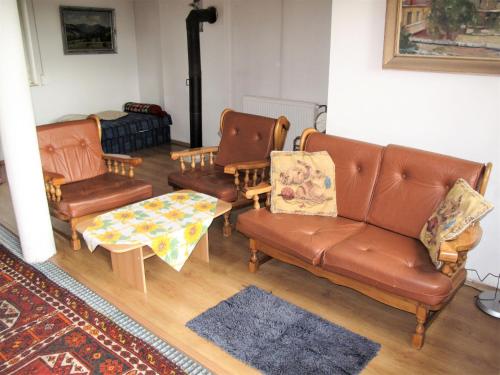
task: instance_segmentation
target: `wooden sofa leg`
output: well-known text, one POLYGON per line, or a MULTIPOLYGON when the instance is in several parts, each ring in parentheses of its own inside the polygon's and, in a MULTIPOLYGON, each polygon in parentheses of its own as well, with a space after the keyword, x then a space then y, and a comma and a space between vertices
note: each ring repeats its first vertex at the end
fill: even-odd
POLYGON ((419 304, 417 307, 416 315, 417 323, 416 330, 412 338, 412 343, 413 347, 417 349, 421 349, 423 345, 424 341, 425 333, 425 324, 427 320, 428 314, 428 309, 425 305, 419 304))
POLYGON ((76 228, 77 221, 73 219, 70 220, 71 232, 71 241, 70 239, 72 249, 76 251, 81 249, 81 244, 76 228))
POLYGON ((223 236, 226 237, 230 237, 232 232, 231 225, 230 221, 229 221, 231 210, 225 213, 224 212, 224 217, 223 236))
POLYGON ((250 251, 251 253, 248 268, 249 266, 249 271, 252 273, 256 273, 258 270, 259 266, 258 251, 256 247, 256 244, 254 239, 250 239, 250 251))

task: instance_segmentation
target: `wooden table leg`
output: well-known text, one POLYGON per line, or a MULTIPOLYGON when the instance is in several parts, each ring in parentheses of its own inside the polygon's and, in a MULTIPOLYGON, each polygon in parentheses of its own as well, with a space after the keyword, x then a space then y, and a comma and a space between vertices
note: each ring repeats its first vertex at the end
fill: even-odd
POLYGON ((207 263, 209 263, 209 253, 208 234, 208 230, 200 239, 197 244, 193 250, 191 254, 191 257, 202 260, 203 261, 207 263))
POLYGON ((113 272, 121 279, 129 284, 136 289, 144 293, 147 293, 142 247, 140 247, 129 251, 118 253, 111 252, 111 259, 113 272))

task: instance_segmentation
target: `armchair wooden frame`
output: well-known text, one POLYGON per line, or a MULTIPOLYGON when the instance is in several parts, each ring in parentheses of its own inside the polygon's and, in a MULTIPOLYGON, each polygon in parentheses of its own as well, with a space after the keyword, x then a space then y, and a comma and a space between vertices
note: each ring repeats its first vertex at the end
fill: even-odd
MULTIPOLYGON (((385 304, 416 315, 417 325, 412 337, 412 346, 418 350, 423 346, 426 329, 438 314, 454 296, 460 287, 464 284, 466 277, 465 263, 467 258, 467 253, 479 243, 482 233, 481 226, 477 223, 470 227, 455 239, 444 242, 440 248, 438 259, 444 263, 440 271, 452 280, 452 291, 447 299, 438 305, 427 305, 413 299, 400 296, 345 276, 328 272, 294 257, 261 241, 251 238, 249 241, 250 257, 248 265, 250 272, 255 273, 261 264, 272 258, 303 268, 317 276, 325 278, 336 284, 351 288, 376 300, 385 304)), ((248 188, 245 193, 246 198, 254 201, 254 209, 261 209, 261 197, 266 196, 266 206, 270 207, 270 200, 271 186, 267 183, 263 183, 257 186, 248 188)), ((484 170, 477 187, 478 192, 484 196, 488 183, 492 167, 492 162, 484 165, 484 170)), ((306 138, 316 130, 307 128, 302 135, 300 150, 304 150, 306 138)))
MULTIPOLYGON (((239 208, 251 204, 251 200, 248 200, 245 195, 246 190, 251 187, 266 182, 269 178, 270 160, 260 160, 230 164, 224 166, 224 173, 234 175, 234 183, 237 190, 237 198, 234 202, 230 202, 233 208, 239 208)), ((172 160, 179 160, 181 172, 197 168, 214 168, 214 158, 220 148, 217 145, 212 147, 207 147, 195 148, 171 152, 171 156, 172 160)), ((274 150, 281 150, 283 149, 290 123, 286 117, 280 116, 275 122, 273 136, 274 150)), ((223 236, 228 237, 231 235, 232 229, 230 221, 230 210, 224 214, 223 236)), ((227 107, 222 113, 220 119, 220 133, 223 134, 224 118, 227 113, 233 111, 227 107)), ((182 188, 174 186, 175 189, 182 188)))
MULTIPOLYGON (((56 210, 51 203, 57 203, 64 199, 61 189, 61 186, 65 184, 65 179, 63 175, 51 171, 43 170, 46 193, 49 204, 50 214, 60 220, 68 222, 71 228, 71 236, 70 240, 72 249, 78 251, 81 247, 81 243, 76 228, 78 223, 91 217, 95 216, 104 212, 104 210, 80 217, 70 217, 56 210)), ((109 154, 103 154, 103 159, 106 165, 108 172, 132 178, 135 176, 135 167, 139 166, 142 162, 142 158, 136 157, 131 157, 127 155, 109 154)), ((87 119, 93 119, 98 129, 99 139, 101 139, 101 127, 99 118, 94 115, 90 115, 87 119)))

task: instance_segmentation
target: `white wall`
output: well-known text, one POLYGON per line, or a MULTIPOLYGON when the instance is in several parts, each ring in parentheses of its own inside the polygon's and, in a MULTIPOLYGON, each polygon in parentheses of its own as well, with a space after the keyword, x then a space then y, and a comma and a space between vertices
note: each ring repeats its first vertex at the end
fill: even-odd
MULTIPOLYGON (((316 102, 325 105, 327 98, 331 0, 205 0, 203 6, 217 6, 219 18, 214 25, 204 24, 205 31, 200 35, 201 44, 203 99, 203 145, 215 145, 219 143, 218 129, 220 112, 226 107, 242 110, 242 95, 257 95, 316 102)), ((173 118, 172 139, 189 142, 189 89, 184 85, 188 74, 187 47, 185 25, 185 19, 189 12, 189 0, 165 0, 160 2, 160 12, 164 74, 165 106, 173 118)))
POLYGON ((137 44, 137 55, 139 84, 140 102, 158 104, 163 106, 163 63, 161 45, 160 14, 160 0, 134 0, 135 32, 137 44))
POLYGON ((139 100, 139 91, 134 11, 132 0, 34 0, 34 8, 42 61, 45 78, 45 83, 41 86, 33 86, 31 90, 37 125, 51 122, 63 115, 73 113, 87 114, 109 109, 119 110, 126 101, 139 100), (63 51, 59 5, 90 6, 114 8, 116 17, 117 46, 118 54, 64 55, 63 51))
MULTIPOLYGON (((384 145, 394 143, 419 148, 481 162, 493 161, 494 167, 486 197, 495 204, 496 209, 481 221, 485 234, 478 247, 469 253, 468 268, 477 268, 482 276, 488 273, 498 274, 500 270, 500 187, 499 183, 500 163, 500 77, 491 76, 382 70, 382 57, 386 0, 333 0, 329 92, 328 133, 344 136, 384 145)), ((493 285, 497 281, 490 278, 488 283, 493 285)))

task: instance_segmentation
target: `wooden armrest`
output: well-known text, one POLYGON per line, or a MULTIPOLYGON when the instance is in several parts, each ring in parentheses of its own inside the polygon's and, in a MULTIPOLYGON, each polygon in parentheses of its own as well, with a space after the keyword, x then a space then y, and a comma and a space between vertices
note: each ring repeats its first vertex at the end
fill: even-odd
POLYGON ((258 185, 253 187, 250 187, 246 190, 245 195, 246 199, 251 199, 255 196, 259 196, 258 195, 267 193, 271 192, 272 188, 270 184, 266 183, 262 183, 258 185))
POLYGON ((211 147, 206 147, 194 148, 178 151, 174 151, 170 153, 172 160, 176 160, 180 158, 181 157, 186 157, 195 156, 208 153, 214 153, 218 152, 218 146, 215 146, 211 147))
POLYGON ((59 185, 64 184, 65 180, 64 176, 58 173, 43 170, 44 181, 52 184, 55 186, 59 185))
POLYGON ((228 174, 233 174, 237 171, 240 170, 244 170, 259 169, 266 168, 270 166, 270 161, 268 160, 262 160, 258 161, 254 161, 235 163, 229 164, 224 167, 224 172, 228 174))
POLYGON ((466 252, 474 248, 479 242, 482 236, 482 230, 479 224, 476 224, 469 227, 456 238, 452 240, 446 241, 441 244, 438 260, 451 263, 458 263, 460 252, 466 252))
POLYGON ((114 154, 104 154, 102 159, 126 163, 130 165, 137 166, 141 164, 143 160, 139 157, 132 157, 128 155, 114 154))

